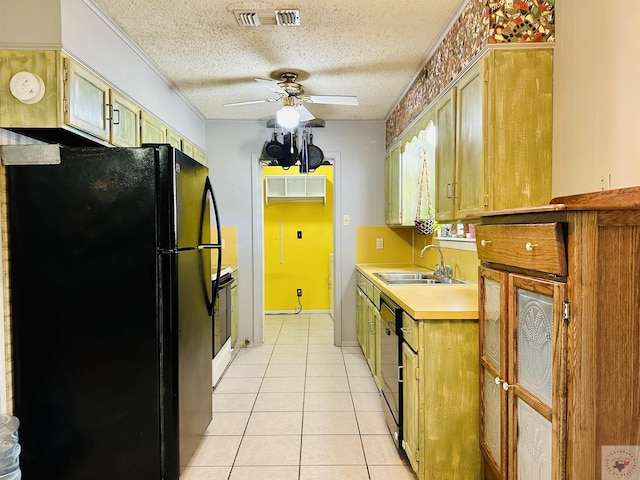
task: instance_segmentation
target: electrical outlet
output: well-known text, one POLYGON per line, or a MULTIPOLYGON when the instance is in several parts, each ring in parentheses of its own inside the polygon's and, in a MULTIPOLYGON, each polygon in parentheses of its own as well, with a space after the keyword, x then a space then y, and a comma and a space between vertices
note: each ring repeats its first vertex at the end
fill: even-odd
POLYGON ((600 190, 607 190, 611 189, 611 175, 610 173, 607 173, 603 174, 598 177, 599 181, 599 186, 600 190))
POLYGON ((300 288, 299 287, 296 291, 296 293, 297 297, 301 297, 302 295, 302 289, 300 288))
POLYGON ((376 241, 376 249, 384 249, 384 239, 382 238, 377 238, 376 241))

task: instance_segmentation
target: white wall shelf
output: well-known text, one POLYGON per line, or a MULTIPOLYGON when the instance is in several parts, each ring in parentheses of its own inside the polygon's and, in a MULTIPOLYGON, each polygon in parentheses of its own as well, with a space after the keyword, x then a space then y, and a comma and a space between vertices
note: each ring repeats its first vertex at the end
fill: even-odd
POLYGON ((313 176, 302 175, 300 176, 266 176, 265 179, 266 204, 277 201, 298 202, 319 202, 326 203, 326 176, 315 175, 313 176))

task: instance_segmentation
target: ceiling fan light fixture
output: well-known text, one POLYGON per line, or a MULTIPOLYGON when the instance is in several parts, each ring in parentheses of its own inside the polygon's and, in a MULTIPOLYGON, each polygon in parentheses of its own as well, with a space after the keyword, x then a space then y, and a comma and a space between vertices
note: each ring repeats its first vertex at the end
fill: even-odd
POLYGON ((284 106, 276 112, 276 120, 278 124, 282 127, 290 129, 294 128, 298 125, 300 116, 298 111, 292 106, 284 106))

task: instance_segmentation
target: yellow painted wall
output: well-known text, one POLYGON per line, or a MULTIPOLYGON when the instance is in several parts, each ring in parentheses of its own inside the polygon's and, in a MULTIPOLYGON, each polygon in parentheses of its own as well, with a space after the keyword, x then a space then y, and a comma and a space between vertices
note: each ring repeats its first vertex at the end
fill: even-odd
MULTIPOLYGON (((436 264, 440 262, 439 256, 435 250, 431 249, 425 252, 424 259, 419 258, 420 251, 426 245, 432 243, 438 245, 438 241, 433 239, 433 235, 427 236, 418 235, 414 228, 391 228, 384 226, 361 226, 356 228, 356 263, 360 264, 369 263, 403 263, 420 265, 433 270, 436 264), (376 249, 376 241, 379 237, 383 239, 383 249, 376 249)), ((441 247, 445 263, 454 267, 454 277, 477 284, 479 260, 475 251, 470 251, 441 247)))
MULTIPOLYGON (((221 233, 224 246, 222 250, 222 265, 229 266, 235 266, 238 262, 238 229, 234 226, 221 226, 221 233)), ((217 255, 212 251, 211 259, 212 263, 213 267, 217 261, 217 255)), ((211 228, 211 239, 216 238, 215 226, 211 228)))
MULTIPOLYGON (((326 203, 318 202, 280 202, 270 201, 264 204, 265 311, 294 311, 298 305, 295 289, 300 288, 304 291, 300 300, 303 310, 330 310, 328 282, 329 268, 329 255, 333 250, 333 166, 322 166, 309 175, 326 175, 326 203), (302 239, 297 239, 297 231, 302 231, 302 239)), ((274 175, 288 175, 301 176, 296 166, 284 171, 281 167, 263 167, 263 176, 274 175)))
POLYGON ((360 226, 356 228, 356 263, 360 264, 365 263, 412 263, 412 241, 413 229, 409 228, 398 228, 392 229, 385 226, 360 226), (377 249, 377 239, 382 239, 383 243, 383 249, 377 249))

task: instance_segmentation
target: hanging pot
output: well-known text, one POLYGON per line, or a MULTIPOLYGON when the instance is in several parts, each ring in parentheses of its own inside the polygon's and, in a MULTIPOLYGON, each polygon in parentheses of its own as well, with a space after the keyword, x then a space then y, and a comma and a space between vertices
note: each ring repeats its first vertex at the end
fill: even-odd
POLYGON ((273 139, 266 145, 264 150, 270 157, 279 161, 283 158, 286 152, 285 146, 281 143, 277 141, 277 134, 274 130, 273 139))
POLYGON ((284 135, 284 155, 280 158, 278 160, 279 165, 285 169, 287 169, 293 165, 296 161, 298 153, 296 142, 296 137, 290 131, 284 135))
POLYGON ((301 145, 298 161, 299 159, 299 173, 303 174, 308 172, 308 135, 305 129, 302 135, 302 147, 301 145))
POLYGON ((309 138, 309 142, 307 146, 308 171, 313 171, 317 168, 323 163, 324 159, 324 155, 322 150, 317 146, 313 144, 313 134, 310 134, 309 138))

